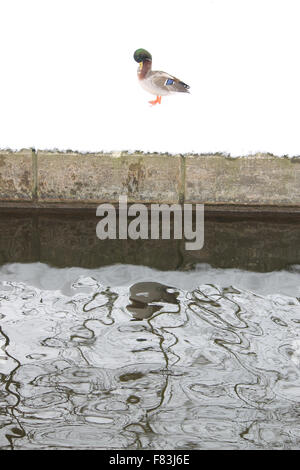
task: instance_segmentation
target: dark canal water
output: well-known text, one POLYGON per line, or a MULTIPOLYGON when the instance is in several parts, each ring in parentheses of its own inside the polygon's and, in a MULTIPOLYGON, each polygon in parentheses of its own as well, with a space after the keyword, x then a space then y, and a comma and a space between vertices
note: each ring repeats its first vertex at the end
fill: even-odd
POLYGON ((205 226, 205 246, 200 252, 186 252, 181 240, 99 241, 94 231, 97 223, 95 216, 78 214, 48 215, 2 212, 0 223, 0 449, 298 449, 300 442, 300 220, 296 217, 270 218, 207 216, 205 226))

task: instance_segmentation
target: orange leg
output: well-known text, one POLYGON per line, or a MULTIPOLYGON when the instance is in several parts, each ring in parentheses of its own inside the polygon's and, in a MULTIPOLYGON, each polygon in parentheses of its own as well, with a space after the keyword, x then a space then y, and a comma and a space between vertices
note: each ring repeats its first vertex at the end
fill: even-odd
POLYGON ((152 105, 154 105, 158 103, 159 104, 161 104, 161 96, 157 96, 156 99, 156 100, 150 101, 148 102, 152 105))

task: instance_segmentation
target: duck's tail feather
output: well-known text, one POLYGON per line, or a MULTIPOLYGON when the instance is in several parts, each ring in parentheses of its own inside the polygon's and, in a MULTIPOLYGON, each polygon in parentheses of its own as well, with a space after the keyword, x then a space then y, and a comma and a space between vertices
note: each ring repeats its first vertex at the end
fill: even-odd
POLYGON ((181 85, 182 89, 181 90, 177 90, 180 91, 190 93, 189 91, 190 87, 190 86, 185 83, 181 81, 177 82, 181 85))

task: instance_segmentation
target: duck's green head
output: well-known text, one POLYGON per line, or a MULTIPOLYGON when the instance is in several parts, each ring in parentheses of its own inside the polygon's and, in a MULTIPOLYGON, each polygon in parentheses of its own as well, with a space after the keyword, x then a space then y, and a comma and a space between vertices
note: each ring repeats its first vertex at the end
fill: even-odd
POLYGON ((134 53, 134 60, 140 64, 141 67, 144 61, 152 61, 152 57, 150 53, 147 50, 143 49, 137 49, 134 53))

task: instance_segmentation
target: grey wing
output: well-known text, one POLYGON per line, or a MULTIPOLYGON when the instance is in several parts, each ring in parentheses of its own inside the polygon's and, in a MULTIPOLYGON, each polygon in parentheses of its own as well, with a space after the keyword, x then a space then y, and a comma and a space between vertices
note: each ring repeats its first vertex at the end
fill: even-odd
POLYGON ((157 87, 162 88, 167 91, 171 93, 174 92, 185 92, 189 93, 188 89, 190 88, 189 85, 188 85, 175 77, 168 74, 164 72, 158 71, 159 72, 154 72, 152 77, 152 83, 157 87))

